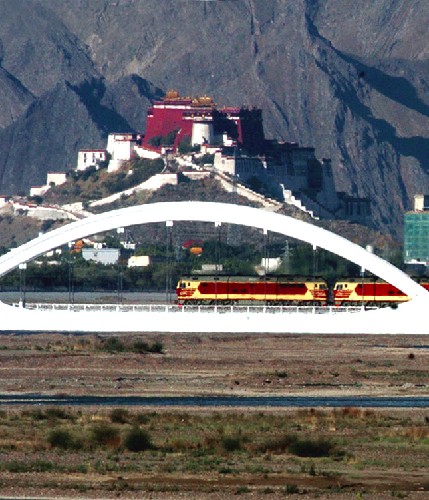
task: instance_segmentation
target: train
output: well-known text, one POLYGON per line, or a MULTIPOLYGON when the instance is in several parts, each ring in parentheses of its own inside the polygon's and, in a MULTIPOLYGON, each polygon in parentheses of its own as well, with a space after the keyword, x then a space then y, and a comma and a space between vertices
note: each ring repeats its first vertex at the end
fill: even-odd
MULTIPOLYGON (((249 276, 214 275, 208 276, 197 275, 193 276, 184 276, 179 279, 176 289, 177 303, 181 305, 247 305, 252 304, 306 306, 337 306, 394 307, 411 299, 405 293, 389 283, 378 278, 367 277, 351 278, 341 278, 330 284, 322 278, 291 276, 269 275, 263 277, 249 276)), ((429 291, 429 279, 425 280, 418 279, 419 284, 429 291)))

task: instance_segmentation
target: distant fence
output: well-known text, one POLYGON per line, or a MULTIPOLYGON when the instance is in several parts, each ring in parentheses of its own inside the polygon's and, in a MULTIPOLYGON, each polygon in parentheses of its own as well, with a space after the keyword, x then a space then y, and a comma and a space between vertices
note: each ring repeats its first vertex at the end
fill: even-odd
MULTIPOLYGON (((332 306, 276 306, 250 305, 246 306, 240 305, 235 305, 227 306, 223 305, 195 306, 170 304, 68 304, 30 303, 26 305, 26 309, 41 311, 56 311, 85 312, 104 312, 109 313, 113 312, 134 313, 169 313, 173 314, 190 313, 203 313, 224 314, 228 313, 245 314, 289 314, 293 313, 310 314, 335 314, 361 312, 364 308, 360 306, 350 306, 346 307, 332 306)), ((376 307, 368 307, 364 310, 370 310, 377 309, 376 307)), ((13 307, 22 307, 22 305, 14 303, 13 307)))

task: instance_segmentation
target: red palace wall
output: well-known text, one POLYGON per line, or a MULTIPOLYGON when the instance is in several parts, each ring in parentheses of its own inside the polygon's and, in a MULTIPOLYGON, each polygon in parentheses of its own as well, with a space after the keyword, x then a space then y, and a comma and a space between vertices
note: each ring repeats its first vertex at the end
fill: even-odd
POLYGON ((148 112, 145 137, 144 138, 143 145, 150 144, 150 139, 157 136, 165 136, 171 132, 178 130, 179 132, 176 138, 174 146, 176 147, 185 136, 192 136, 192 122, 187 120, 183 120, 184 109, 164 108, 150 108, 148 112))
MULTIPOLYGON (((164 137, 174 131, 178 131, 173 145, 176 149, 180 142, 186 137, 192 137, 192 115, 212 116, 215 134, 220 135, 225 132, 240 144, 252 152, 258 152, 264 144, 264 134, 262 124, 262 115, 261 110, 254 109, 250 110, 238 108, 224 108, 220 110, 209 106, 192 106, 192 100, 182 99, 175 101, 158 101, 148 111, 145 136, 143 142, 143 146, 149 146, 154 149, 150 139, 157 137, 164 137)), ((162 147, 154 147, 160 151, 162 147)))

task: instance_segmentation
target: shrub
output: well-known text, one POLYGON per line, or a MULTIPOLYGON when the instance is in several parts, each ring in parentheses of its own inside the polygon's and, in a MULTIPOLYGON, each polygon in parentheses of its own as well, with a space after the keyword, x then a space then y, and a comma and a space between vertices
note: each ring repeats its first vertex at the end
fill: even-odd
POLYGON ((63 429, 54 429, 49 432, 48 438, 48 442, 50 445, 52 447, 64 449, 70 449, 75 447, 75 441, 70 431, 63 429))
POLYGON ((171 131, 164 136, 161 137, 161 145, 165 146, 169 146, 173 145, 177 134, 179 131, 179 129, 176 129, 171 131))
POLYGON ((238 436, 223 436, 221 440, 221 444, 224 450, 228 452, 238 451, 241 447, 241 438, 238 436))
POLYGON ((54 468, 54 464, 49 461, 37 460, 34 462, 23 462, 15 460, 6 463, 3 467, 9 472, 16 473, 41 472, 51 472, 54 468))
POLYGON ((149 351, 149 352, 162 354, 164 351, 163 344, 159 341, 154 341, 152 345, 150 346, 149 351))
POLYGON ((214 161, 214 154, 210 154, 206 153, 199 158, 195 158, 194 161, 196 164, 200 165, 209 164, 213 165, 214 161))
POLYGON ((285 435, 277 438, 269 439, 263 443, 259 446, 259 450, 265 453, 267 452, 282 453, 287 451, 291 443, 295 439, 293 436, 285 435))
POLYGON ((251 491, 251 489, 249 487, 245 486, 240 486, 235 492, 236 495, 244 494, 246 493, 250 493, 251 491))
POLYGON ((298 456, 305 457, 319 457, 328 456, 332 453, 334 446, 330 441, 323 439, 311 440, 313 439, 301 439, 297 438, 292 440, 288 447, 289 452, 298 456))
POLYGON ((27 415, 34 420, 38 421, 39 420, 45 420, 47 417, 46 413, 40 409, 35 409, 37 410, 30 410, 27 412, 23 412, 23 415, 27 415))
POLYGON ((341 410, 341 413, 344 417, 361 418, 365 415, 364 414, 361 408, 350 407, 346 407, 341 410))
POLYGON ((54 407, 46 409, 46 417, 50 419, 62 419, 64 420, 69 419, 73 419, 72 415, 62 408, 57 407, 54 407))
POLYGON ((91 438, 94 443, 98 445, 111 446, 119 446, 120 440, 119 430, 115 427, 105 423, 100 423, 93 427, 91 434, 91 438))
POLYGON ((135 422, 138 424, 148 424, 152 415, 153 418, 154 414, 151 415, 146 413, 139 413, 135 415, 135 422))
POLYGON ((151 344, 150 344, 140 339, 134 342, 132 347, 133 351, 141 354, 148 353, 157 353, 161 354, 165 351, 164 350, 163 344, 159 341, 155 341, 151 344))
POLYGON ((153 445, 150 436, 146 431, 141 429, 137 427, 134 427, 126 434, 124 440, 124 447, 130 451, 137 452, 148 450, 153 448, 153 445))
POLYGON ((149 349, 149 345, 144 341, 139 339, 134 342, 132 347, 133 351, 140 354, 147 353, 149 349))
POLYGON ((178 150, 180 154, 185 154, 193 152, 196 152, 200 150, 200 146, 198 145, 192 146, 191 143, 191 138, 192 137, 186 136, 181 141, 178 146, 178 150))
POLYGON ((285 435, 280 437, 269 440, 259 446, 259 450, 263 452, 274 452, 281 453, 288 452, 301 457, 317 457, 328 456, 333 453, 335 446, 333 443, 325 439, 301 439, 294 435, 285 435))
POLYGON ((116 337, 109 337, 103 342, 102 346, 103 350, 105 350, 110 353, 117 352, 123 352, 125 349, 123 342, 116 337))
POLYGON ((288 494, 295 494, 299 493, 299 489, 297 485, 295 484, 287 484, 284 490, 285 493, 288 494))
POLYGON ((116 408, 111 411, 110 415, 110 419, 112 423, 123 424, 127 422, 129 418, 129 414, 128 410, 121 408, 116 408))
POLYGON ((158 135, 150 138, 149 141, 148 141, 151 146, 158 147, 161 145, 162 136, 158 135))

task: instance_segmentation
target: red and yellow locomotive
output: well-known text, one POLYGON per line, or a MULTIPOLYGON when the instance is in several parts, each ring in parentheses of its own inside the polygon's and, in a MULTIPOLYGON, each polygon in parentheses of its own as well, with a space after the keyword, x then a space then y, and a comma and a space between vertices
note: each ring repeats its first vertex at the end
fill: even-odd
POLYGON ((361 279, 357 278, 347 278, 339 280, 335 283, 333 291, 333 299, 334 305, 344 306, 349 305, 360 305, 364 304, 370 306, 383 306, 395 304, 408 301, 409 297, 401 291, 392 285, 382 280, 366 278, 361 279))
MULTIPOLYGON (((408 296, 400 290, 386 281, 376 278, 344 278, 335 283, 332 295, 334 305, 363 305, 380 307, 396 305, 411 300, 408 296)), ((429 282, 419 280, 421 286, 429 290, 429 282)))
POLYGON ((276 276, 257 277, 253 276, 225 276, 201 276, 183 277, 179 280, 176 290, 178 304, 242 304, 263 303, 269 305, 326 305, 328 298, 328 287, 326 281, 322 279, 276 276))

